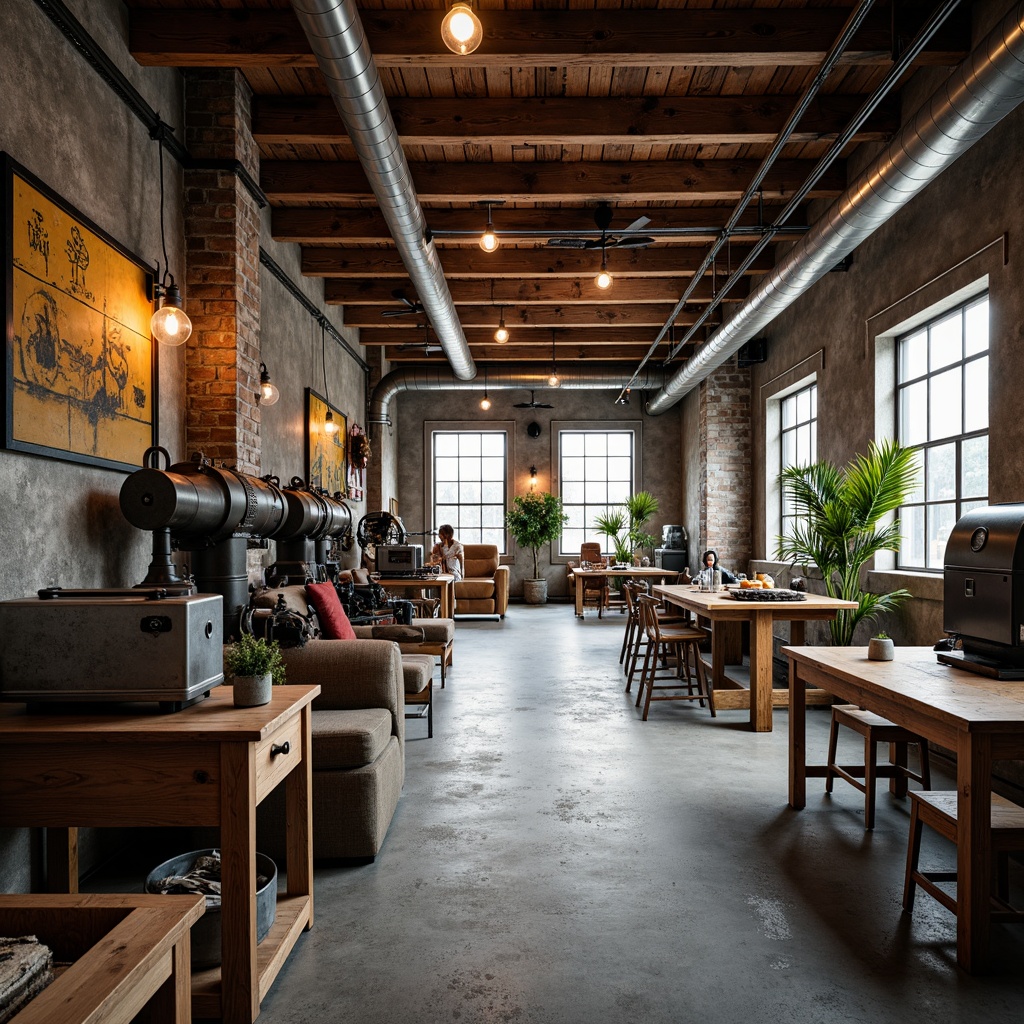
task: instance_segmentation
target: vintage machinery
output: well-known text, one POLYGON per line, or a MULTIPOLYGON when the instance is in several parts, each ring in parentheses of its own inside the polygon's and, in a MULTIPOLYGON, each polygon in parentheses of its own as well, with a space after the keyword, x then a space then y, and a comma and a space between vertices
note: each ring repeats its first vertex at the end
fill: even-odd
POLYGON ((247 547, 262 546, 269 537, 281 541, 278 551, 286 568, 302 578, 316 575, 316 564, 328 564, 327 549, 330 542, 351 536, 351 513, 340 495, 331 495, 306 487, 295 477, 288 488, 281 488, 277 477, 256 478, 234 470, 216 467, 199 452, 191 462, 169 465, 169 454, 162 448, 150 448, 143 457, 144 466, 126 479, 119 494, 122 513, 134 526, 154 532, 154 557, 142 586, 173 587, 187 586, 171 560, 171 549, 191 552, 191 570, 199 593, 219 593, 223 598, 223 634, 227 640, 240 634, 240 618, 248 603, 247 547), (162 455, 165 469, 157 468, 162 455))
POLYGON ((158 701, 163 710, 174 711, 199 699, 222 682, 222 598, 217 595, 174 595, 159 586, 126 590, 41 590, 38 597, 0 602, 0 695, 6 700, 23 702, 158 701))
POLYGON ((1001 678, 1024 678, 1024 503, 987 505, 966 513, 955 525, 946 544, 944 560, 944 630, 960 642, 961 650, 942 651, 937 655, 940 661, 983 674, 1001 678))
POLYGON ((655 549, 655 559, 654 563, 656 567, 670 570, 683 571, 688 565, 688 539, 686 529, 680 525, 670 524, 663 526, 662 535, 662 546, 655 549))
POLYGON ((377 545, 376 552, 376 569, 383 576, 402 576, 416 574, 423 566, 423 546, 418 544, 377 545))

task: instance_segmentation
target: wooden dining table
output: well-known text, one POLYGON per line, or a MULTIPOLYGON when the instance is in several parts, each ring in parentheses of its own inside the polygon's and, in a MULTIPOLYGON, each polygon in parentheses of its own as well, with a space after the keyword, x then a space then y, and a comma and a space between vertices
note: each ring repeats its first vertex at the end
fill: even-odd
POLYGON ((575 613, 577 617, 584 617, 584 588, 581 584, 584 580, 594 578, 611 578, 657 580, 676 579, 679 575, 679 571, 650 566, 596 567, 585 569, 573 566, 572 573, 576 581, 575 592, 575 613))
POLYGON ((798 810, 805 806, 807 777, 824 777, 827 766, 806 764, 805 692, 809 686, 822 688, 839 698, 875 712, 957 755, 957 960, 968 973, 985 969, 990 945, 991 844, 991 774, 994 760, 1024 758, 1024 683, 990 678, 938 663, 932 647, 896 648, 893 662, 867 660, 865 648, 788 648, 783 649, 789 660, 789 805, 798 810))
MULTIPOLYGON (((653 586, 653 594, 667 603, 682 608, 711 623, 712 663, 712 680, 716 709, 749 709, 751 728, 757 732, 772 732, 774 706, 783 707, 787 702, 787 692, 782 689, 775 691, 772 686, 773 641, 775 621, 790 622, 790 644, 803 646, 806 621, 833 620, 840 609, 857 608, 856 602, 807 593, 802 600, 741 600, 732 597, 730 591, 712 592, 700 591, 697 586, 667 585, 653 586), (736 631, 744 621, 750 625, 749 671, 743 672, 741 647, 736 641, 736 631)), ((830 697, 821 691, 807 695, 810 702, 829 703, 830 697)))

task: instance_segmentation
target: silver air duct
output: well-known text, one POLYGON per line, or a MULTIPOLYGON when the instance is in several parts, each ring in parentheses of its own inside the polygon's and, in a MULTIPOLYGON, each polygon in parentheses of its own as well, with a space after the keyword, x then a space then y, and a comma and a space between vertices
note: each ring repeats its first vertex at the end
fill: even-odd
MULTIPOLYGON (((528 365, 508 363, 498 368, 488 367, 485 378, 478 377, 471 381, 457 379, 449 369, 428 367, 402 367, 382 377, 372 393, 369 405, 368 421, 372 424, 390 424, 390 403, 399 393, 407 391, 446 391, 455 390, 492 391, 526 389, 549 389, 548 379, 550 371, 528 365)), ((558 369, 559 389, 579 390, 602 389, 621 390, 630 379, 631 372, 619 364, 575 364, 558 369)), ((635 390, 659 388, 665 384, 665 372, 656 368, 645 368, 631 385, 635 390)))
POLYGON ((419 299, 456 377, 469 380, 475 376, 476 368, 445 279, 435 246, 429 239, 423 212, 357 11, 354 0, 295 0, 292 6, 309 41, 327 84, 419 299))
POLYGON ((915 196, 1024 100, 1024 3, 1020 3, 976 48, 901 130, 888 148, 841 196, 807 234, 759 284, 729 322, 720 327, 695 354, 648 403, 647 412, 653 415, 665 412, 727 360, 915 196))

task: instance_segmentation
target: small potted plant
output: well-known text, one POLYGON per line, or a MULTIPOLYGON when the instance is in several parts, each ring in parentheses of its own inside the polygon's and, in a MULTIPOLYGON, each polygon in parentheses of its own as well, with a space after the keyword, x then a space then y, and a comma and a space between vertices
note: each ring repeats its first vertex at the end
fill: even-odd
POLYGON ((224 656, 225 673, 232 678, 234 705, 242 707, 251 707, 270 703, 272 685, 284 683, 285 679, 285 670, 278 641, 255 637, 250 634, 242 634, 239 640, 225 649, 224 656))
POLYGON ((873 637, 869 639, 868 650, 868 656, 869 660, 885 661, 892 661, 894 657, 894 641, 883 631, 878 633, 873 637))

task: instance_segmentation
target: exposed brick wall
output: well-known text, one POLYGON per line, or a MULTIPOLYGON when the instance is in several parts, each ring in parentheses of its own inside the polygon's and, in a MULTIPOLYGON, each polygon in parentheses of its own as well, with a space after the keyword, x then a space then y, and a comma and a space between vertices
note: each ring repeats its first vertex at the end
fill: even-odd
MULTIPOLYGON (((201 450, 209 459, 257 475, 261 470, 260 421, 255 395, 259 384, 259 211, 256 203, 235 174, 226 171, 192 170, 185 172, 185 224, 186 246, 185 305, 193 324, 186 357, 186 444, 190 454, 201 450)), ((257 181, 259 170, 258 152, 251 133, 251 92, 237 71, 188 71, 185 76, 186 146, 196 160, 238 160, 257 181)))
POLYGON ((752 556, 751 537, 752 530, 751 399, 750 371, 727 364, 709 377, 700 387, 699 439, 700 461, 700 552, 709 547, 717 549, 722 564, 735 571, 745 571, 752 556))

